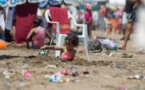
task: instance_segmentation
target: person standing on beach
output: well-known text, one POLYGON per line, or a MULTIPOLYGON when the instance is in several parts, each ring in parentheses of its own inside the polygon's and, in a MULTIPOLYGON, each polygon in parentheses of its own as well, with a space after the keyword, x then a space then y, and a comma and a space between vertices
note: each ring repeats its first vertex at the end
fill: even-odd
POLYGON ((135 24, 137 20, 136 21, 137 17, 136 19, 136 13, 138 9, 138 7, 142 4, 141 1, 142 0, 130 0, 134 3, 135 3, 133 9, 133 10, 129 19, 129 21, 126 26, 126 29, 124 41, 122 45, 122 46, 119 47, 120 50, 125 50, 127 45, 128 40, 134 28, 134 24, 135 24), (133 2, 133 1, 134 1, 135 2, 133 2))
POLYGON ((87 25, 88 35, 91 39, 92 37, 91 29, 92 25, 92 14, 91 10, 92 8, 90 4, 87 4, 86 7, 85 17, 85 21, 87 25))
POLYGON ((129 19, 133 10, 133 7, 135 3, 135 0, 126 0, 126 4, 124 8, 124 11, 122 17, 122 21, 123 27, 122 25, 123 34, 122 38, 119 40, 124 40, 124 38, 126 26, 129 21, 129 19))

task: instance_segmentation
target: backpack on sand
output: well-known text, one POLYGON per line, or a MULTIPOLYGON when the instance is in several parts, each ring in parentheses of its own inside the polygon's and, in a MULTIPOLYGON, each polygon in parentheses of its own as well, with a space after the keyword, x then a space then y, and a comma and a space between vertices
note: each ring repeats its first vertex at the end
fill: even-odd
POLYGON ((95 52, 101 52, 102 50, 102 46, 99 40, 97 39, 94 40, 89 42, 88 45, 88 50, 95 52))

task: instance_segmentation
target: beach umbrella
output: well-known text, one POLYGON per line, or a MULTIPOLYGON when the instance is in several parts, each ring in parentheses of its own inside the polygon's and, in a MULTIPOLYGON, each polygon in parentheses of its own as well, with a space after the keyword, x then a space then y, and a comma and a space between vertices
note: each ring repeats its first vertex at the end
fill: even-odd
POLYGON ((8 6, 13 7, 17 5, 23 4, 27 2, 28 1, 30 3, 36 3, 44 1, 49 1, 47 0, 0 0, 0 5, 4 7, 8 5, 8 6))
POLYGON ((105 6, 108 8, 113 11, 117 11, 118 7, 116 5, 112 4, 109 4, 109 3, 105 6))
POLYGON ((99 3, 103 3, 104 1, 104 3, 108 1, 109 0, 63 0, 67 3, 79 4, 82 3, 80 4, 85 4, 89 3, 93 5, 97 3, 95 2, 99 3))
POLYGON ((46 4, 47 1, 49 4, 57 5, 63 2, 66 3, 65 0, 0 0, 0 6, 4 7, 8 6, 11 7, 15 7, 16 5, 16 19, 15 26, 16 24, 15 28, 16 26, 15 35, 15 42, 18 43, 25 43, 26 39, 27 36, 30 31, 33 27, 33 22, 37 16, 36 13, 37 13, 38 5, 41 2, 43 2, 41 5, 44 4, 46 4))
POLYGON ((126 0, 109 0, 109 4, 111 4, 115 5, 119 8, 121 9, 124 8, 125 4, 126 4, 126 0))

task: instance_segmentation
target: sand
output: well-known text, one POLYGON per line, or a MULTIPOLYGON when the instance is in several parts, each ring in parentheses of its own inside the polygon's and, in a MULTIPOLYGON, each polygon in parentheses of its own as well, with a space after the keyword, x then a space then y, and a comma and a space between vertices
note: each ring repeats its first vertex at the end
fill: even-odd
MULTIPOLYGON (((132 39, 132 37, 128 43, 127 48, 126 50, 110 51, 111 54, 107 55, 105 50, 100 53, 89 53, 90 57, 90 61, 89 62, 85 60, 81 60, 77 58, 71 62, 63 62, 59 60, 60 59, 54 57, 54 51, 51 50, 48 56, 40 56, 39 53, 40 50, 36 50, 28 49, 25 47, 16 46, 15 44, 10 44, 6 49, 2 50, 0 50, 0 90, 145 90, 145 84, 144 86, 145 81, 144 78, 139 79, 135 78, 128 79, 129 76, 141 75, 144 76, 145 74, 145 69, 144 71, 145 65, 145 52, 134 44, 132 39), (54 73, 59 72, 64 70, 66 70, 70 73, 67 75, 62 76, 62 82, 56 82, 58 83, 51 82, 49 81, 49 77, 53 75, 54 73), (29 77, 28 76, 24 76, 21 72, 25 70, 27 70, 33 75, 29 77), (131 58, 122 58, 123 53, 131 54, 134 56, 131 58), (10 72, 11 76, 6 78, 6 77, 7 76, 3 75, 4 71, 10 72), (75 72, 73 71, 78 71, 78 76, 72 76, 71 72, 75 72)), ((94 33, 100 36, 104 36, 108 38, 112 38, 114 41, 120 45, 122 44, 122 41, 120 41, 121 35, 117 34, 106 35, 104 32, 100 31, 93 31, 93 35, 94 33)), ((81 53, 77 52, 77 57, 81 57, 85 58, 85 51, 81 53)), ((77 50, 79 50, 83 48, 83 44, 80 44, 80 45, 77 50)))

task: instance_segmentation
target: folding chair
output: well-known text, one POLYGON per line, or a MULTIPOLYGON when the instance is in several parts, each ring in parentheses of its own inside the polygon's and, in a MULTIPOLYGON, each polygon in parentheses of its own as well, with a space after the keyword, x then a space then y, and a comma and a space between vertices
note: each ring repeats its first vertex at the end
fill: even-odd
MULTIPOLYGON (((47 22, 53 24, 55 24, 56 28, 56 32, 54 32, 54 34, 52 36, 52 40, 50 41, 50 45, 56 36, 56 46, 62 46, 64 42, 64 40, 67 35, 67 33, 62 32, 60 27, 61 27, 60 23, 56 21, 54 21, 51 19, 52 20, 48 19, 53 17, 51 14, 51 10, 50 9, 56 8, 54 10, 56 11, 53 11, 58 13, 59 10, 63 10, 64 12, 64 9, 63 8, 59 8, 53 7, 48 9, 47 9, 45 13, 45 17, 47 22)), ((88 39, 87 26, 86 24, 77 24, 75 19, 73 15, 69 12, 68 13, 65 9, 67 16, 68 17, 63 16, 69 20, 71 19, 74 23, 74 25, 78 27, 82 27, 82 35, 78 35, 79 40, 80 39, 83 39, 84 44, 86 52, 87 60, 90 61, 89 55, 88 52, 88 47, 87 43, 88 39)), ((56 51, 55 54, 56 57, 60 57, 60 53, 61 55, 60 51, 56 51)), ((46 54, 48 54, 47 52, 46 54)), ((70 32, 70 29, 69 30, 70 32)))

